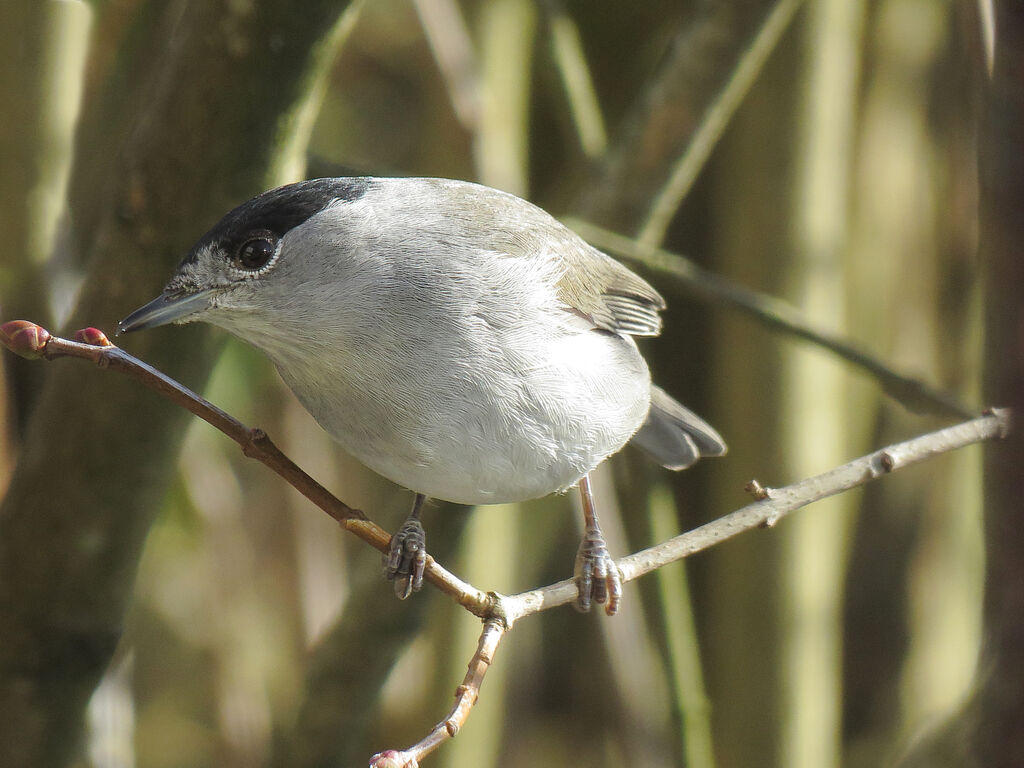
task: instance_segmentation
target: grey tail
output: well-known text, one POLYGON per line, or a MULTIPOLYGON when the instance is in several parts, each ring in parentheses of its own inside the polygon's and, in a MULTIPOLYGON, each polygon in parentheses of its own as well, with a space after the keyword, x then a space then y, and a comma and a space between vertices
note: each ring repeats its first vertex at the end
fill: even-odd
POLYGON ((720 456, 726 453, 727 447, 720 435, 706 422, 675 400, 659 387, 652 384, 650 410, 646 421, 632 438, 631 443, 639 448, 664 467, 674 470, 680 470, 689 467, 701 457, 720 456))

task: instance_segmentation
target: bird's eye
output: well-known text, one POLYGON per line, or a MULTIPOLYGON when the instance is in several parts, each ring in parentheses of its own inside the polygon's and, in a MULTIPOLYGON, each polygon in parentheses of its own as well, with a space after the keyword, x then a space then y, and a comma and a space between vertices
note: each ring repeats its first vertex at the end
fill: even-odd
POLYGON ((276 251, 275 243, 267 237, 256 237, 245 241, 239 249, 235 260, 238 267, 248 271, 258 271, 267 265, 273 257, 276 251))

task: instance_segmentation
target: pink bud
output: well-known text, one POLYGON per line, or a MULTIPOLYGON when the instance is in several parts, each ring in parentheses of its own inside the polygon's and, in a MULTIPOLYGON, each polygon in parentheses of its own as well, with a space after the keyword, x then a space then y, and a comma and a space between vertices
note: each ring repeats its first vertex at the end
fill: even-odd
POLYGON ((45 347, 52 335, 46 330, 33 322, 22 320, 4 322, 0 327, 0 341, 13 352, 28 359, 36 359, 43 355, 45 347))
POLYGON ((391 749, 376 754, 371 759, 369 768, 418 768, 418 761, 413 757, 407 753, 391 749))
POLYGON ((86 328, 77 330, 74 335, 74 340, 86 344, 105 347, 113 345, 102 331, 93 327, 86 328))

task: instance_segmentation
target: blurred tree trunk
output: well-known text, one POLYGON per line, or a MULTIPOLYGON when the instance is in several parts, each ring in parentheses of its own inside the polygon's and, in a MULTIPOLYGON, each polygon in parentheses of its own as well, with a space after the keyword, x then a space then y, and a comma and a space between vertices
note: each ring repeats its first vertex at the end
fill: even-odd
MULTIPOLYGON (((53 363, 28 427, 21 458, 0 511, 0 735, 6 766, 61 766, 73 755, 80 736, 83 709, 117 642, 140 551, 189 417, 128 380, 66 363, 53 363)), ((84 247, 90 255, 90 272, 70 324, 111 326, 117 318, 154 295, 197 234, 232 205, 262 189, 298 108, 305 101, 319 43, 327 38, 345 4, 321 0, 304 4, 301 14, 286 0, 269 0, 243 5, 226 1, 188 4, 160 17, 149 41, 166 43, 156 76, 129 92, 146 94, 132 120, 133 127, 108 188, 78 187, 96 204, 95 235, 84 247)), ((204 381, 216 352, 202 331, 177 332, 142 336, 130 345, 160 369, 194 386, 204 381)), ((130 81, 135 71, 120 75, 130 81)))
POLYGON ((982 249, 987 259, 989 280, 986 304, 986 402, 1015 408, 1015 432, 1005 444, 993 446, 988 455, 986 496, 988 564, 985 612, 987 653, 981 687, 977 765, 998 768, 1024 765, 1024 612, 1024 523, 1021 512, 1021 481, 1024 474, 1024 430, 1020 427, 1024 409, 1024 230, 1021 213, 1024 200, 1024 92, 1021 75, 1024 70, 1024 7, 1016 3, 997 3, 995 67, 988 87, 980 146, 982 206, 982 249))

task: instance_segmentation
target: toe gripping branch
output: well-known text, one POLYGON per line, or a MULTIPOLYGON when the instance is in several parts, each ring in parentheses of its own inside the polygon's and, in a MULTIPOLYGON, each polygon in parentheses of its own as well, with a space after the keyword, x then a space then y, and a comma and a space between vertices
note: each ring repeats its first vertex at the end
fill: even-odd
POLYGON ((578 591, 576 606, 580 612, 589 612, 592 602, 604 604, 606 614, 610 616, 616 614, 622 595, 622 576, 609 552, 599 524, 593 499, 589 476, 584 476, 579 483, 585 522, 585 530, 575 561, 574 576, 578 591))
POLYGON ((416 494, 413 507, 407 519, 396 533, 391 538, 388 549, 383 558, 383 562, 387 579, 393 581, 396 596, 403 600, 422 589, 427 556, 425 538, 425 531, 419 519, 425 499, 424 494, 416 494))

